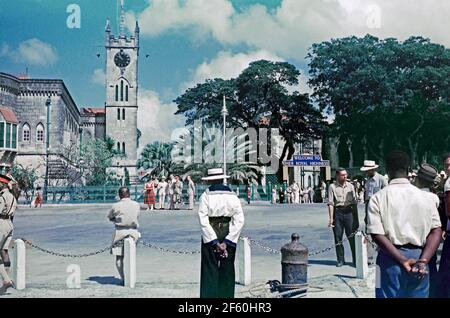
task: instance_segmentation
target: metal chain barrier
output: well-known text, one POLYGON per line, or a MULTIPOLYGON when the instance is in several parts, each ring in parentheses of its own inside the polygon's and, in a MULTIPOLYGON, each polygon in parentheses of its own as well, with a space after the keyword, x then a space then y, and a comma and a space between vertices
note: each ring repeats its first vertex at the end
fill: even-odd
POLYGON ((165 252, 174 254, 178 254, 191 255, 199 254, 202 252, 198 251, 180 250, 179 251, 175 250, 168 249, 156 246, 150 243, 148 243, 142 240, 139 240, 138 243, 146 247, 158 250, 162 252, 165 252))
POLYGON ((70 254, 57 252, 46 249, 39 246, 35 244, 30 241, 23 238, 21 238, 24 242, 24 243, 33 248, 47 254, 58 257, 69 258, 81 258, 93 256, 101 254, 109 250, 114 247, 121 246, 119 245, 123 244, 124 239, 121 240, 112 245, 108 245, 107 247, 101 249, 90 253, 78 254, 70 254))
MULTIPOLYGON (((352 233, 347 237, 346 237, 341 241, 326 248, 316 251, 311 252, 307 255, 309 256, 315 256, 332 250, 336 247, 343 244, 346 241, 350 238, 354 237, 358 232, 359 231, 356 231, 352 233)), ((281 252, 268 246, 267 246, 260 242, 256 240, 249 238, 249 241, 254 245, 258 247, 271 254, 281 254, 281 252)))
MULTIPOLYGON (((106 247, 96 251, 90 253, 78 254, 74 254, 62 253, 49 250, 41 247, 37 245, 26 239, 22 238, 23 241, 29 246, 47 254, 54 256, 68 258, 81 258, 93 256, 101 254, 111 249, 111 248, 121 246, 123 243, 124 239, 117 242, 113 245, 109 245, 106 247)), ((160 251, 174 254, 193 255, 200 254, 201 252, 197 250, 174 250, 161 247, 155 245, 142 240, 138 240, 137 244, 160 251)), ((356 231, 341 241, 326 248, 320 250, 314 251, 309 253, 308 256, 314 256, 333 250, 337 246, 341 245, 350 238, 355 236, 358 231, 356 231)), ((259 241, 249 238, 250 243, 271 254, 280 254, 282 253, 278 250, 265 245, 259 241)), ((369 240, 369 241, 373 246, 377 245, 369 240)))

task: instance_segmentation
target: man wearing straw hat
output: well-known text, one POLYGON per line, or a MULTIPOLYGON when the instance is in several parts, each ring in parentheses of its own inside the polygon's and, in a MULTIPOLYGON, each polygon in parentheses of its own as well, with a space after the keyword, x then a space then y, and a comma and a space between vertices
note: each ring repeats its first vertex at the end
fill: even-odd
POLYGON ((241 204, 239 199, 233 191, 227 186, 223 184, 223 180, 230 177, 223 173, 222 168, 208 170, 208 176, 201 179, 210 183, 210 187, 201 195, 200 200, 198 213, 202 234, 201 261, 200 298, 233 298, 235 287, 235 275, 234 264, 236 248, 239 237, 244 224, 244 216, 241 204))
MULTIPOLYGON (((14 215, 15 211, 17 207, 17 201, 13 195, 9 192, 8 185, 12 179, 9 177, 4 175, 0 175, 0 250, 2 250, 8 238, 11 234, 13 230, 13 227, 11 219, 14 215)), ((13 287, 14 285, 11 279, 6 271, 4 262, 3 257, 0 256, 0 276, 2 277, 3 281, 2 285, 0 289, 0 295, 6 292, 8 288, 13 287)))
POLYGON ((364 166, 359 169, 366 174, 368 178, 365 184, 364 198, 365 206, 365 217, 364 221, 367 226, 367 209, 368 203, 371 197, 376 193, 382 189, 387 186, 387 182, 384 176, 383 176, 377 172, 378 165, 374 161, 370 160, 364 160, 364 166))

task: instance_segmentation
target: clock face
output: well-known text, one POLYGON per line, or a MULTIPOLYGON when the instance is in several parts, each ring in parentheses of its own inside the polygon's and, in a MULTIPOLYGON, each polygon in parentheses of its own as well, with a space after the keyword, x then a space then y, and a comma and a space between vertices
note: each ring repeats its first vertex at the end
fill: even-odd
POLYGON ((130 63, 130 56, 122 50, 116 54, 114 58, 114 61, 117 66, 122 68, 127 67, 130 63))

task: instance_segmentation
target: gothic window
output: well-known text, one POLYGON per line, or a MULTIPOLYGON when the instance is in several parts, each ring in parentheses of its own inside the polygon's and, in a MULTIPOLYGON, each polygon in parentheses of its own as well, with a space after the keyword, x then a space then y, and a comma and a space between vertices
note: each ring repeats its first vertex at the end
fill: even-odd
POLYGON ((118 141, 117 146, 118 153, 120 153, 120 141, 119 143, 118 141))
POLYGON ((31 140, 31 132, 30 127, 26 122, 23 126, 22 131, 23 132, 22 139, 23 142, 30 142, 31 140))
POLYGON ((39 143, 43 143, 44 141, 44 127, 41 123, 37 125, 36 132, 36 141, 39 143))
POLYGON ((121 80, 121 84, 120 95, 120 100, 123 101, 124 101, 124 84, 123 80, 121 80))
POLYGON ((17 126, 18 125, 14 124, 12 126, 12 141, 11 148, 16 149, 17 147, 17 126))
POLYGON ((119 99, 119 87, 117 84, 115 87, 115 101, 118 101, 119 99))
POLYGON ((125 120, 125 109, 122 109, 122 120, 125 120))
POLYGON ((117 120, 120 120, 121 119, 120 114, 120 110, 118 107, 117 112, 117 120))
POLYGON ((128 95, 129 91, 129 87, 127 84, 126 86, 125 99, 128 103, 128 97, 129 93, 128 95))
POLYGON ((3 148, 5 147, 5 122, 0 122, 0 147, 3 148))
POLYGON ((126 152, 125 142, 123 142, 122 145, 122 151, 124 155, 126 152))

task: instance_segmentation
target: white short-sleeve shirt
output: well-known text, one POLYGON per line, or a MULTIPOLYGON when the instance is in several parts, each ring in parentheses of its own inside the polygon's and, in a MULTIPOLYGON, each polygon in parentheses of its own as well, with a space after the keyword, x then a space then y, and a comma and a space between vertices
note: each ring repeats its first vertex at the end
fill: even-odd
POLYGON ((414 186, 406 179, 393 179, 387 187, 373 195, 368 204, 368 224, 367 229, 368 233, 385 235, 394 245, 399 245, 412 244, 418 246, 424 246, 426 242, 427 237, 432 229, 440 227, 441 225, 436 203, 430 194, 423 191, 414 186))

